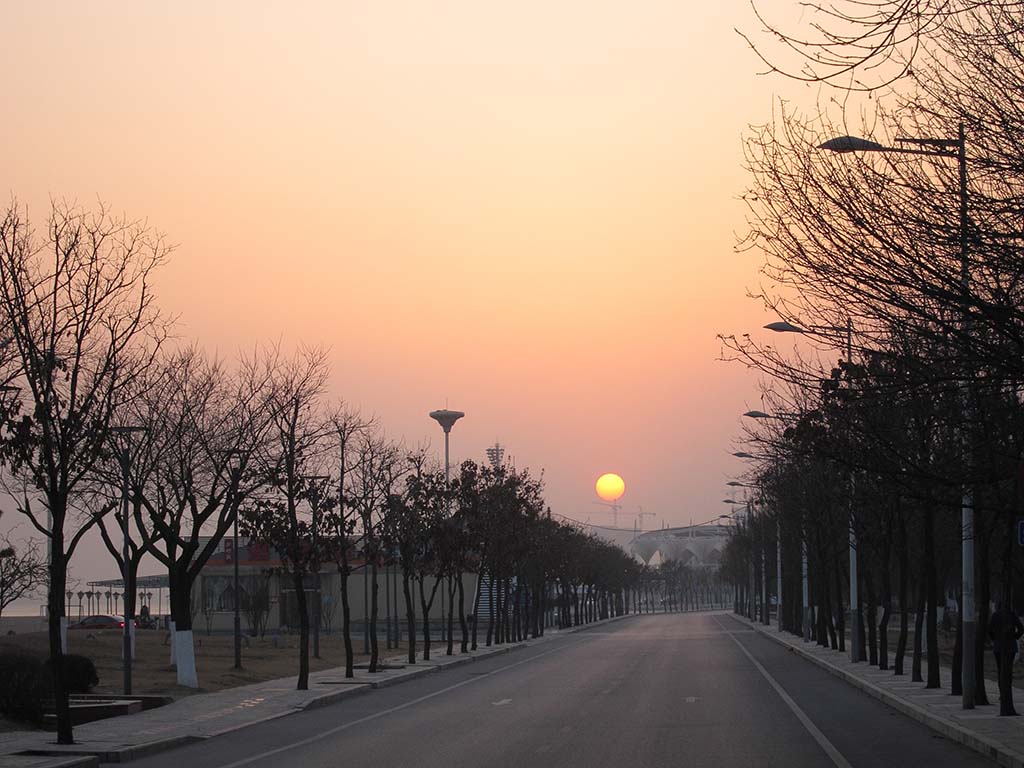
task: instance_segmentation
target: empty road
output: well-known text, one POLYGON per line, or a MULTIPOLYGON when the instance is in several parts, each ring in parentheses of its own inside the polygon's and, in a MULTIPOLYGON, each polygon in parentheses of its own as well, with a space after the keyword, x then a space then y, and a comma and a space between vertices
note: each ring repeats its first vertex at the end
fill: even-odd
POLYGON ((724 613, 659 615, 635 617, 348 699, 331 706, 283 718, 136 762, 148 768, 196 768, 366 765, 375 768, 458 768, 464 766, 595 767, 700 766, 872 767, 885 765, 988 766, 994 763, 941 737, 790 653, 724 613))

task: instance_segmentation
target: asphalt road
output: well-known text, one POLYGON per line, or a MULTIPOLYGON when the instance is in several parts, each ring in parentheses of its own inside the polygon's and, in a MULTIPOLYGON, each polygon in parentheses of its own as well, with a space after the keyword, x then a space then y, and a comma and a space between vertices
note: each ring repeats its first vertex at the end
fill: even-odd
POLYGON ((995 764, 942 737, 851 687, 724 614, 673 614, 635 617, 349 699, 321 709, 300 713, 136 762, 147 768, 197 768, 364 765, 379 768, 543 767, 650 766, 784 766, 794 768, 817 766, 987 766, 995 764))

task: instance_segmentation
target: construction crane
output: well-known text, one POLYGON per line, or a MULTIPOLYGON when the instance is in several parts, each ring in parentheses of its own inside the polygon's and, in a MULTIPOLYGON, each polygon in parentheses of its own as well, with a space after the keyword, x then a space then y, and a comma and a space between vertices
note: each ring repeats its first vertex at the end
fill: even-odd
POLYGON ((639 506, 638 509, 637 518, 639 521, 639 530, 642 532, 644 529, 643 518, 647 516, 653 517, 656 516, 655 513, 650 513, 644 512, 642 506, 639 506))
POLYGON ((614 502, 592 501, 592 503, 608 507, 612 510, 613 518, 613 527, 618 528, 618 512, 623 506, 614 502))

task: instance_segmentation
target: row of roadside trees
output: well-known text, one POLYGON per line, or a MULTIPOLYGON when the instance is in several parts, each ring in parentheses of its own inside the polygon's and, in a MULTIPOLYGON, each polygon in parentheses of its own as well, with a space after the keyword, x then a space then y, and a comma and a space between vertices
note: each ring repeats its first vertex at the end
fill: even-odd
MULTIPOLYGON (((370 571, 371 670, 378 668, 376 571, 385 563, 399 565, 411 661, 430 655, 429 614, 440 590, 448 592, 448 649, 453 652, 454 622, 459 622, 460 650, 542 634, 546 626, 579 624, 634 610, 659 610, 700 604, 710 592, 705 578, 679 569, 655 574, 616 548, 550 516, 540 480, 505 466, 462 464, 449 482, 421 449, 409 450, 345 403, 330 400, 327 355, 321 349, 261 347, 231 362, 210 357, 196 344, 182 344, 153 296, 153 276, 171 253, 163 238, 146 224, 57 203, 37 230, 14 201, 0 217, 0 477, 11 504, 45 540, 49 651, 54 660, 62 656, 68 567, 85 535, 96 530, 125 577, 123 613, 135 616, 136 578, 146 557, 158 560, 169 576, 173 652, 179 685, 198 687, 193 638, 194 586, 203 568, 237 521, 243 536, 271 545, 282 560, 281 575, 294 589, 300 621, 299 688, 308 684, 310 628, 321 624, 315 582, 324 568, 336 569, 341 578, 341 621, 348 676, 354 671, 347 579, 358 566, 370 571), (475 574, 488 601, 486 626, 480 626, 481 604, 466 613, 466 574, 475 574)), ((51 664, 59 743, 72 743, 70 712, 62 662, 51 664)))
MULTIPOLYGON (((1024 87, 1020 54, 1024 20, 1015 3, 987 2, 917 3, 831 3, 805 28, 771 28, 784 50, 752 42, 775 69, 840 90, 844 98, 821 103, 808 115, 792 104, 780 104, 772 123, 753 129, 747 138, 749 238, 743 243, 764 253, 766 282, 757 293, 773 316, 772 330, 798 331, 813 345, 788 353, 748 335, 723 337, 726 356, 766 373, 762 405, 746 427, 743 453, 753 460, 745 479, 754 515, 740 518, 724 566, 737 588, 738 607, 760 602, 764 619, 772 595, 781 596, 782 627, 845 651, 848 628, 860 659, 902 675, 908 653, 914 679, 938 688, 941 657, 939 614, 951 615, 953 692, 962 696, 965 708, 985 703, 986 648, 1010 657, 1013 639, 1008 630, 989 635, 994 606, 1024 608, 1024 570, 1014 524, 1024 513, 1024 263, 1020 255, 1024 209, 1024 115, 1018 98, 1024 87), (838 139, 848 133, 871 140, 838 139)), ((999 669, 1001 714, 1013 714, 1010 664, 999 669)))

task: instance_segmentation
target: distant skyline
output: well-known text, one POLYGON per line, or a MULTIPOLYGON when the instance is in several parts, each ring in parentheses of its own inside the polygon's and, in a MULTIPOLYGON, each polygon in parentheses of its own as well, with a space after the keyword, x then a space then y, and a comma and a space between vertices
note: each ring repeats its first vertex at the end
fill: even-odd
MULTIPOLYGON (((742 135, 747 125, 770 119, 773 93, 793 85, 756 75, 759 65, 733 27, 757 31, 746 0, 711 4, 652 2, 374 3, 70 4, 6 3, 0 11, 7 44, 1 53, 11 119, 0 123, 2 183, 40 225, 53 196, 146 219, 178 247, 157 278, 158 303, 179 318, 178 334, 226 358, 268 342, 319 344, 332 350, 332 393, 378 418, 389 435, 415 445, 429 441, 441 461, 444 439, 427 412, 447 405, 467 413, 451 433, 452 461, 487 461, 485 450, 499 439, 510 459, 544 477, 547 501, 557 514, 608 526, 612 511, 595 504, 595 478, 612 471, 626 479, 619 525, 630 528, 639 506, 647 513, 645 528, 699 522, 719 514, 726 480, 744 469, 729 453, 742 412, 757 401, 756 379, 738 366, 720 362, 716 333, 757 332, 769 319, 745 291, 758 283, 759 254, 733 251, 744 225, 742 135)), ((83 580, 117 575, 97 537, 87 542, 73 570, 83 580)), ((0 528, 20 522, 8 504, 0 528)))

